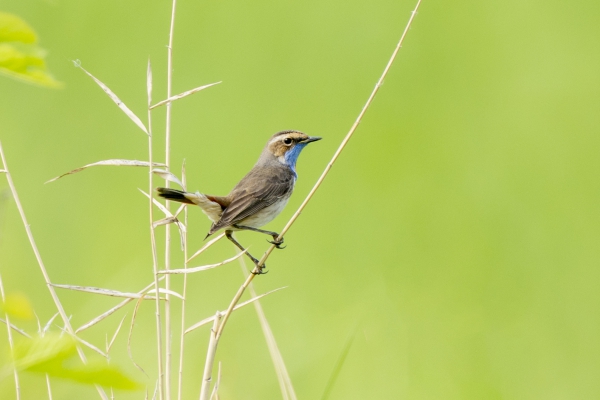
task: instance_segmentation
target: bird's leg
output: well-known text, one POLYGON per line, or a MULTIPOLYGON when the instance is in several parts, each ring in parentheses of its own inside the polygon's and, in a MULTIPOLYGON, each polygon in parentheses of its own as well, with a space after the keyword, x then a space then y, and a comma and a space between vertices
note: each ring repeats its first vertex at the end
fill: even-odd
POLYGON ((233 227, 234 227, 241 230, 248 230, 257 232, 272 236, 273 240, 274 241, 267 241, 270 243, 275 245, 277 249, 282 249, 286 247, 287 246, 280 246, 283 244, 284 240, 282 237, 281 240, 276 240, 279 236, 279 234, 275 232, 269 231, 264 230, 252 227, 242 225, 234 224, 233 227))
MULTIPOLYGON (((252 261, 255 265, 257 268, 259 264, 259 260, 254 257, 233 237, 232 232, 233 231, 225 231, 226 237, 235 245, 242 251, 246 252, 246 254, 252 261)), ((267 271, 263 271, 263 269, 267 266, 264 264, 258 269, 260 270, 256 273, 252 273, 258 275, 267 273, 267 271)))

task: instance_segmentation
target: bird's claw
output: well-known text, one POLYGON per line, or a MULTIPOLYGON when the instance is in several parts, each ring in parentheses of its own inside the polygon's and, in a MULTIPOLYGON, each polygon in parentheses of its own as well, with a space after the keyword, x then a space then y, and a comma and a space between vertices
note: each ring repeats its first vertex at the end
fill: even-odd
MULTIPOLYGON (((265 270, 266 266, 264 263, 261 267, 259 267, 257 272, 254 271, 254 270, 250 272, 254 275, 263 275, 269 273, 267 272, 269 271, 265 270)), ((257 266, 258 268, 258 265, 257 266)))
POLYGON ((278 242, 277 237, 273 237, 273 241, 269 241, 269 240, 266 241, 272 244, 278 249, 283 249, 288 246, 281 246, 284 242, 284 238, 282 238, 278 242))

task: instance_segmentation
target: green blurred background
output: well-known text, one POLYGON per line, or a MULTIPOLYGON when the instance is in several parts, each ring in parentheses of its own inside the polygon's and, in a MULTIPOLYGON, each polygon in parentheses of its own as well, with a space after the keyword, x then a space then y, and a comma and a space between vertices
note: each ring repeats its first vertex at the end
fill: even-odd
MULTIPOLYGON (((329 399, 600 399, 600 268, 600 156, 600 1, 433 2, 425 0, 397 61, 353 139, 304 213, 286 236, 287 250, 275 252, 268 262, 269 274, 254 281, 259 292, 290 286, 262 301, 300 399, 320 399, 348 338, 357 332, 329 399)), ((45 180, 85 164, 110 158, 147 159, 147 138, 71 60, 78 59, 145 121, 145 71, 148 58, 153 62, 156 101, 164 98, 170 1, 1 1, 0 9, 20 15, 38 31, 53 74, 66 85, 60 90, 40 88, 0 77, 0 140, 40 250, 53 282, 137 291, 152 280, 146 200, 136 188, 147 188, 147 172, 142 168, 98 167, 44 186, 45 180)), ((300 178, 287 210, 267 228, 280 230, 318 177, 365 102, 408 20, 415 1, 375 1, 229 2, 179 0, 174 43, 174 94, 221 79, 224 83, 173 104, 173 169, 177 174, 185 158, 190 189, 225 195, 254 163, 268 137, 277 130, 297 129, 325 139, 305 149, 298 166, 300 178)), ((226 399, 278 399, 280 391, 255 311, 250 307, 233 314, 217 353, 223 372, 221 395, 226 399)), ((43 322, 55 312, 12 200, 4 191, 0 211, 0 269, 7 292, 26 292, 43 322)), ((189 325, 225 307, 243 280, 239 265, 233 264, 190 277, 189 325)), ((133 335, 133 355, 153 379, 138 372, 128 359, 124 331, 116 341, 112 361, 153 389, 155 373, 154 305, 143 304, 133 335)), ((208 338, 207 327, 188 335, 184 380, 186 398, 197 398, 208 338)), ((118 302, 114 299, 61 291, 61 298, 76 327, 118 302)), ((54 379, 55 399, 98 398, 93 388, 54 379)), ((81 335, 101 347, 131 306, 81 335)), ((210 222, 195 208, 190 214, 190 250, 199 249, 210 222)), ((24 399, 46 399, 44 377, 22 374, 24 399)), ((155 112, 155 158, 164 160, 164 111, 155 112)), ((234 249, 224 241, 198 262, 198 266, 232 256, 234 249)), ((259 255, 269 246, 261 235, 242 233, 237 237, 259 255)), ((13 379, 0 381, 0 398, 14 398, 13 379)), ((140 399, 144 393, 118 392, 117 399, 140 399)), ((183 258, 175 242, 173 262, 180 266, 183 258)), ((35 321, 18 322, 35 332, 35 321)), ((6 329, 0 329, 0 340, 6 344, 6 329)), ((1 176, 0 190, 8 187, 1 176)))

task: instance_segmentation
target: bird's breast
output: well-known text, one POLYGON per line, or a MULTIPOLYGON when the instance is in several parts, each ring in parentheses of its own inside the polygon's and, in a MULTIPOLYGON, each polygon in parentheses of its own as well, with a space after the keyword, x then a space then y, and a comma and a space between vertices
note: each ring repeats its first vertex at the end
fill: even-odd
POLYGON ((276 202, 239 222, 237 224, 247 226, 258 228, 263 226, 270 222, 281 213, 287 204, 290 196, 286 196, 276 202))

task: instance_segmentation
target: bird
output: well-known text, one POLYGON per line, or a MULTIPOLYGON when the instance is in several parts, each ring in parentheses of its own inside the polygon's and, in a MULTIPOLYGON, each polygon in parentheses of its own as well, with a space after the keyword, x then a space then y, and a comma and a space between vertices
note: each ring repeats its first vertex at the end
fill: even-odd
POLYGON ((256 273, 261 274, 265 265, 259 266, 259 261, 249 253, 233 236, 233 231, 250 230, 271 236, 274 240, 268 242, 275 245, 277 249, 282 249, 283 238, 278 239, 279 233, 258 229, 271 221, 280 214, 285 207, 293 191, 298 175, 296 171, 296 163, 301 152, 308 144, 322 139, 321 137, 309 136, 302 132, 295 130, 285 130, 274 134, 267 142, 258 160, 254 166, 238 183, 227 196, 216 196, 161 187, 157 187, 158 196, 172 201, 199 206, 212 222, 211 226, 205 239, 224 228, 226 237, 249 257, 258 268, 256 273))

